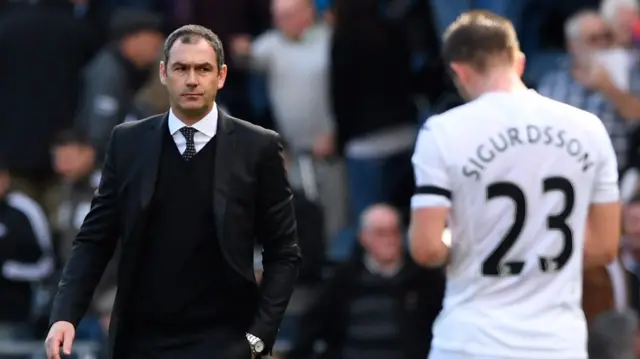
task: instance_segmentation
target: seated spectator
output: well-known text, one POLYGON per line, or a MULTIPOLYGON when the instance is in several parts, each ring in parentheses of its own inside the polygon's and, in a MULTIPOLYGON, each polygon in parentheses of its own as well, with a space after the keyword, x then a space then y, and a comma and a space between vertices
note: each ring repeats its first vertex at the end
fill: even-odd
POLYGON ((328 346, 321 357, 335 359, 371 359, 426 358, 430 347, 431 327, 440 310, 444 289, 444 276, 441 270, 428 270, 417 267, 403 252, 402 230, 398 211, 390 206, 378 204, 370 207, 362 215, 361 231, 359 237, 362 248, 349 262, 340 267, 322 290, 301 320, 292 349, 286 357, 290 359, 301 359, 310 357, 317 341, 323 340, 328 346))
POLYGON ((640 117, 640 101, 637 97, 640 92, 640 72, 638 66, 633 67, 629 76, 629 92, 620 88, 613 81, 609 73, 598 60, 598 55, 601 51, 611 49, 613 45, 613 40, 611 30, 597 12, 591 11, 582 11, 569 18, 565 25, 565 30, 570 58, 560 69, 546 74, 541 80, 538 90, 540 94, 590 112, 598 116, 603 122, 609 134, 617 155, 618 165, 621 170, 626 167, 626 162, 628 143, 628 134, 634 124, 640 117))
POLYGON ((11 178, 5 161, 0 160, 0 310, 0 339, 12 339, 29 335, 27 322, 31 319, 32 305, 34 298, 33 285, 47 278, 53 273, 54 265, 53 251, 50 231, 46 216, 40 206, 33 200, 21 192, 9 190, 11 178))

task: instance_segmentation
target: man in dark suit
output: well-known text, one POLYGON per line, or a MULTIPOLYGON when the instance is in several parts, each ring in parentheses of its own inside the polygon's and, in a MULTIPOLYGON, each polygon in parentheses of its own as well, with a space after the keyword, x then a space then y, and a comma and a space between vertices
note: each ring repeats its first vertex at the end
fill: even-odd
POLYGON ((204 27, 191 25, 178 29, 167 38, 159 76, 168 89, 172 106, 169 113, 114 127, 106 153, 101 182, 79 233, 61 279, 51 314, 51 328, 45 343, 48 357, 57 359, 70 352, 76 326, 88 307, 93 291, 119 240, 121 247, 117 293, 111 322, 109 343, 112 358, 143 359, 247 359, 264 355, 271 350, 282 317, 291 295, 300 262, 291 192, 286 178, 279 136, 275 133, 234 118, 218 110, 214 101, 218 89, 223 87, 227 72, 221 42, 215 34, 204 27), (253 251, 256 244, 263 245, 263 277, 259 289, 254 278, 253 251))

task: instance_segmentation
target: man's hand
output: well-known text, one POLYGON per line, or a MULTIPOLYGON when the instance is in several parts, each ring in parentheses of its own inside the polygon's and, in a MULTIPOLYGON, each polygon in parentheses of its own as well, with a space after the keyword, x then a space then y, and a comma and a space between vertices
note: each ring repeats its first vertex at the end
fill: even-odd
POLYGON ((47 359, 61 359, 60 348, 62 345, 62 353, 67 356, 71 354, 72 345, 75 335, 75 328, 71 323, 63 321, 58 321, 52 325, 45 342, 46 355, 47 359))
POLYGON ((614 85, 607 70, 603 66, 599 64, 595 64, 594 66, 586 68, 575 68, 573 71, 573 75, 576 80, 581 84, 587 88, 593 90, 601 90, 609 86, 614 85))
POLYGON ((335 152, 335 137, 333 133, 328 133, 318 137, 313 144, 313 155, 317 158, 326 158, 333 155, 335 152))

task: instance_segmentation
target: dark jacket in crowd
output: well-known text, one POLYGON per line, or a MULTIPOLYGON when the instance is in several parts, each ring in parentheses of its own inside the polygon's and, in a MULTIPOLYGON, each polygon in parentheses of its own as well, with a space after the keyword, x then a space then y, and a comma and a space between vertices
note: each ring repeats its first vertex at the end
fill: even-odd
POLYGON ((135 93, 139 90, 149 77, 149 71, 136 68, 131 62, 124 58, 115 45, 109 45, 99 52, 85 69, 83 75, 84 79, 79 110, 76 119, 76 126, 87 134, 97 151, 97 158, 102 159, 111 132, 115 126, 125 121, 130 113, 134 111, 133 104, 135 93))
POLYGON ((332 106, 335 114, 340 149, 350 140, 378 131, 403 125, 417 123, 417 110, 412 100, 411 91, 410 51, 407 44, 403 41, 404 35, 400 29, 382 21, 378 24, 372 23, 376 31, 370 31, 369 24, 346 24, 337 26, 334 33, 331 50, 330 86, 332 106))
POLYGON ((47 1, 34 5, 21 4, 7 7, 0 15, 0 106, 2 113, 0 120, 0 154, 5 154, 13 174, 37 180, 52 174, 49 149, 54 136, 61 130, 71 126, 75 114, 82 67, 90 57, 93 49, 92 40, 84 24, 75 18, 69 1, 47 1), (17 153, 21 155, 8 156, 17 153))
POLYGON ((54 265, 51 238, 46 217, 38 204, 24 194, 17 192, 13 192, 0 199, 0 322, 24 322, 30 319, 33 300, 32 284, 46 278, 53 273, 54 265))

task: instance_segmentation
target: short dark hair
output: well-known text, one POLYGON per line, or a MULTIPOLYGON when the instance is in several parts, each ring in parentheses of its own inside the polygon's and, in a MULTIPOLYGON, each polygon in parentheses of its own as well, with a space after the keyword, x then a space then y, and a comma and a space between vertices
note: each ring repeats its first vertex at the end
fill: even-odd
POLYGON ((57 147, 69 145, 75 145, 88 146, 92 144, 88 136, 84 132, 77 129, 68 129, 57 133, 53 141, 53 147, 57 147))
POLYGON ((188 44, 196 42, 199 39, 204 39, 211 45, 215 52, 217 60, 218 70, 225 64, 223 45, 218 35, 217 35, 211 30, 203 26, 197 25, 186 25, 177 29, 170 34, 165 41, 163 53, 164 62, 167 63, 169 59, 169 53, 175 42, 179 40, 183 43, 188 44))
POLYGON ((502 57, 509 61, 513 61, 520 50, 516 33, 512 23, 507 19, 487 11, 470 11, 462 14, 450 25, 443 36, 442 57, 447 64, 454 62, 460 62, 469 64, 479 71, 484 71, 489 61, 497 57, 502 57))

